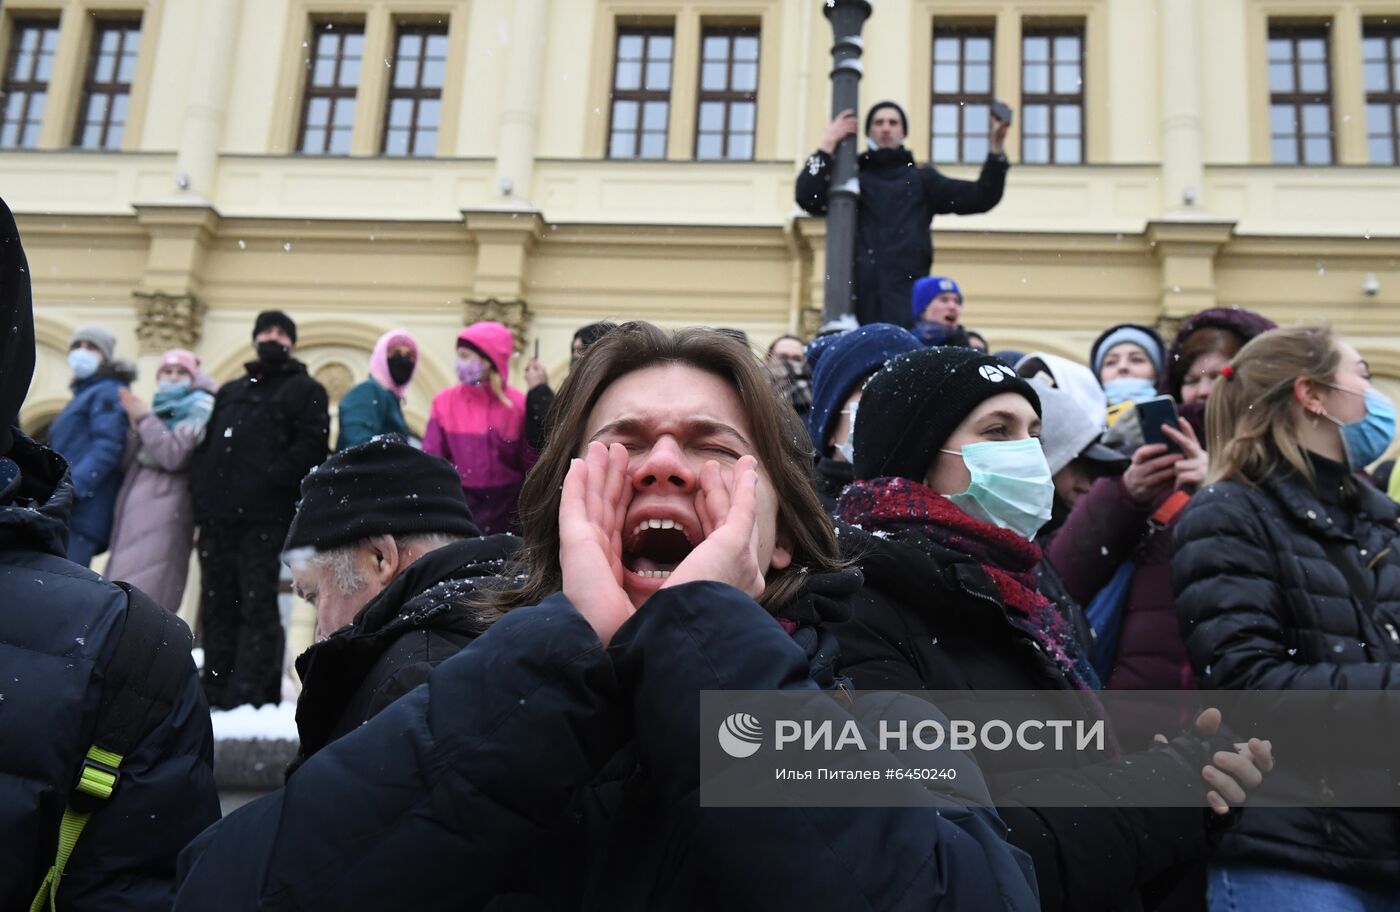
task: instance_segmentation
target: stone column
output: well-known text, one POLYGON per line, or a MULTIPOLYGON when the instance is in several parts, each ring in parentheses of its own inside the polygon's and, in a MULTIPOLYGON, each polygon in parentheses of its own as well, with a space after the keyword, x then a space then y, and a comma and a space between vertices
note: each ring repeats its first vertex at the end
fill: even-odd
POLYGON ((1162 117, 1161 121, 1162 153, 1161 173, 1162 211, 1169 218, 1202 217, 1204 206, 1204 182, 1201 95, 1199 77, 1200 69, 1198 0, 1160 0, 1158 23, 1161 42, 1162 117))
POLYGON ((1198 311, 1219 306, 1214 278, 1214 258, 1232 237, 1235 223, 1231 221, 1208 221, 1160 220, 1147 223, 1146 236, 1160 264, 1160 298, 1159 327, 1171 333, 1183 318, 1198 311))
POLYGON ((502 199, 516 201, 528 207, 533 194, 532 181, 543 74, 546 66, 545 41, 548 24, 549 0, 514 0, 508 34, 509 50, 499 124, 497 163, 497 191, 502 199))
POLYGON ((175 168, 174 185, 184 200, 213 203, 220 147, 222 143, 225 112, 242 5, 240 0, 205 0, 200 6, 201 18, 196 44, 195 65, 189 85, 175 168))

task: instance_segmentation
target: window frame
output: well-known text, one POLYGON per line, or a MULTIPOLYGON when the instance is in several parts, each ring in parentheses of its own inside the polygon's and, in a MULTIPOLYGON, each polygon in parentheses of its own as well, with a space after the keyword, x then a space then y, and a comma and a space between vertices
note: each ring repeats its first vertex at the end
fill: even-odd
POLYGON ((127 116, 121 124, 123 142, 126 137, 126 128, 130 120, 130 109, 136 73, 132 73, 132 83, 123 83, 115 81, 120 76, 121 60, 125 53, 128 33, 135 31, 138 37, 138 49, 133 57, 139 61, 141 34, 144 22, 140 13, 114 13, 109 15, 105 14, 95 20, 88 40, 83 79, 79 91, 71 147, 79 149, 97 151, 114 151, 120 149, 120 144, 113 146, 108 144, 116 98, 124 93, 128 100, 127 116), (102 56, 100 48, 102 36, 111 30, 118 30, 120 34, 115 56, 112 82, 97 83, 95 79, 98 62, 102 56), (103 115, 98 143, 93 146, 84 145, 83 137, 89 124, 86 113, 92 98, 96 94, 106 95, 109 100, 103 115))
POLYGON ((1333 95, 1333 75, 1331 70, 1333 58, 1330 23, 1307 24, 1270 22, 1267 28, 1265 50, 1266 82, 1269 100, 1268 119, 1269 158, 1272 165, 1320 167, 1337 164, 1337 138, 1336 107, 1333 95), (1306 132, 1303 115, 1304 105, 1324 105, 1327 110, 1328 158, 1326 162, 1308 162, 1305 153, 1307 140, 1318 135, 1306 132), (1323 71, 1326 87, 1321 93, 1302 91, 1299 41, 1321 39, 1324 48, 1323 71), (1281 135, 1273 131, 1273 109, 1281 104, 1293 108, 1295 129, 1293 135, 1295 162, 1278 162, 1274 155, 1274 144, 1281 135), (1290 62, 1294 89, 1290 92, 1275 92, 1268 71, 1275 65, 1268 47, 1276 40, 1290 41, 1290 62))
POLYGON ((1080 21, 1070 24, 1022 25, 1019 47, 1020 55, 1021 110, 1020 159, 1022 163, 1070 166, 1088 164, 1087 55, 1087 22, 1080 21), (1056 37, 1075 37, 1078 41, 1079 53, 1078 58, 1079 86, 1076 94, 1062 94, 1055 91, 1054 70, 1060 61, 1055 52, 1056 37), (1056 141, 1059 136, 1055 128, 1055 110, 1063 106, 1076 106, 1079 111, 1079 159, 1071 162, 1058 161, 1056 155, 1056 141), (1029 94, 1025 87, 1026 58, 1025 51, 1026 39, 1035 37, 1048 38, 1048 55, 1046 60, 1048 92, 1029 94), (1028 134, 1026 112, 1031 105, 1044 105, 1047 109, 1047 132, 1043 134, 1028 134), (1044 139, 1047 144, 1047 158, 1043 161, 1029 161, 1025 155, 1027 138, 1044 139))
POLYGON ((613 58, 608 87, 608 123, 604 138, 604 159, 620 161, 658 161, 667 159, 669 147, 669 136, 673 106, 672 95, 675 84, 676 31, 674 23, 665 24, 616 26, 613 44, 613 58), (639 87, 634 90, 618 90, 617 83, 621 43, 625 37, 641 37, 643 41, 639 87), (636 122, 631 131, 634 153, 630 156, 613 156, 613 136, 617 131, 614 126, 617 101, 631 101, 638 105, 636 122), (645 130, 645 105, 650 102, 664 102, 667 108, 666 127, 662 132, 662 148, 659 156, 651 157, 642 154, 644 136, 650 131, 645 130), (667 88, 663 90, 647 90, 646 72, 651 62, 651 41, 657 37, 668 38, 671 43, 667 88))
POLYGON ((25 99, 16 122, 18 126, 15 146, 0 145, 0 149, 20 150, 37 148, 42 128, 42 117, 34 125, 34 142, 28 145, 23 142, 30 116, 31 105, 36 94, 43 94, 47 110, 52 87, 52 71, 48 81, 38 82, 35 77, 43 50, 44 34, 51 29, 55 37, 53 57, 57 57, 57 42, 60 24, 59 18, 43 15, 42 11, 26 11, 10 19, 9 35, 10 45, 5 56, 3 73, 0 73, 0 137, 11 122, 5 115, 11 93, 24 92, 25 99), (30 29, 39 29, 39 43, 31 66, 30 79, 17 81, 13 75, 19 59, 22 36, 30 29))
POLYGON ((694 134, 692 146, 692 159, 696 161, 756 161, 759 116, 758 97, 763 57, 762 23, 701 23, 697 56, 694 134), (726 62, 726 90, 708 90, 704 88, 703 78, 706 61, 704 49, 708 37, 724 36, 728 43, 726 62), (754 110, 753 127, 745 133, 750 137, 750 154, 743 158, 730 157, 729 150, 731 137, 730 118, 735 103, 752 103, 754 110), (751 91, 732 89, 735 63, 734 43, 738 37, 754 37, 757 41, 757 53, 751 62, 754 68, 754 87, 751 91), (724 122, 719 134, 721 138, 721 154, 714 157, 701 157, 699 148, 702 134, 711 135, 717 131, 706 131, 701 129, 701 111, 704 104, 717 102, 724 104, 724 122))
POLYGON ((450 56, 450 26, 446 23, 428 23, 403 20, 393 23, 393 67, 386 88, 379 151, 380 155, 395 158, 412 158, 435 157, 441 132, 442 114, 442 96, 446 86, 447 66, 450 56), (400 38, 406 34, 417 34, 423 38, 422 51, 417 61, 418 68, 413 87, 396 87, 392 73, 398 71, 400 38), (413 102, 407 149, 404 153, 391 153, 388 148, 393 102, 398 99, 407 99, 413 102), (426 66, 428 37, 442 37, 444 45, 443 70, 443 84, 433 88, 425 88, 421 83, 426 66), (423 101, 437 101, 439 105, 439 122, 433 129, 434 134, 433 149, 425 154, 416 151, 419 134, 419 115, 423 101))
MULTIPOLYGON (((352 19, 325 17, 309 19, 309 31, 312 39, 309 43, 310 55, 306 61, 297 133, 292 155, 335 156, 352 154, 349 148, 345 153, 333 153, 329 148, 334 131, 334 101, 344 98, 349 100, 353 107, 357 104, 361 80, 348 90, 339 84, 341 67, 345 59, 344 48, 346 38, 354 33, 360 36, 363 49, 366 40, 367 24, 364 19, 352 19), (316 152, 303 149, 311 103, 314 98, 331 99, 331 117, 326 126, 322 149, 316 152), (332 85, 324 87, 314 86, 314 77, 320 36, 330 30, 339 37, 336 53, 332 85)), ((364 55, 362 50, 360 59, 361 75, 363 75, 364 55)), ((354 119, 350 126, 353 143, 354 119)))
POLYGON ((1400 165, 1400 74, 1396 71, 1400 64, 1400 53, 1395 49, 1400 41, 1400 25, 1392 24, 1381 25, 1363 23, 1362 40, 1363 89, 1365 93, 1367 154, 1371 164, 1400 165), (1369 107, 1374 104, 1383 104, 1388 107, 1389 137, 1392 158, 1387 162, 1377 161, 1369 155, 1373 138, 1381 138, 1386 134, 1372 134, 1369 124, 1369 107), (1386 67, 1388 90, 1374 91, 1365 85, 1364 67, 1372 62, 1380 62, 1386 67), (1366 56, 1365 45, 1367 39, 1381 39, 1385 47, 1385 58, 1381 61, 1373 61, 1366 56))
POLYGON ((983 159, 968 159, 966 152, 967 133, 966 112, 968 104, 985 104, 988 108, 990 125, 990 105, 995 99, 996 75, 996 22, 983 24, 963 23, 939 25, 935 22, 930 43, 929 161, 941 164, 977 164, 983 159), (957 145, 957 158, 946 161, 935 158, 936 122, 935 108, 941 105, 958 105, 958 129, 954 139, 957 145), (940 93, 936 91, 937 43, 940 38, 955 38, 959 44, 959 56, 957 66, 959 91, 951 93, 940 93), (965 88, 967 56, 966 51, 968 38, 983 38, 988 41, 989 53, 986 63, 988 74, 988 86, 985 93, 968 93, 965 88))

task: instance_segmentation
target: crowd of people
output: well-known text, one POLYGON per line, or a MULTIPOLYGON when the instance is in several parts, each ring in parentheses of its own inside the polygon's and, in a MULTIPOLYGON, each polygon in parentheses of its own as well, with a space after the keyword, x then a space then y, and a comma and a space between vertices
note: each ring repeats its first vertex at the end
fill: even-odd
MULTIPOLYGON (((901 261, 897 270, 858 258, 859 320, 773 340, 761 355, 735 331, 601 322, 579 329, 557 390, 537 358, 524 365, 525 391, 509 382, 517 341, 501 323, 475 322, 456 335, 455 384, 437 393, 420 438, 401 410, 421 353, 417 339, 397 328, 377 340, 365 379, 341 398, 333 453, 328 395, 296 357, 297 323, 281 310, 257 315, 243 376, 218 386, 185 349, 161 355, 151 402, 136 397, 111 331, 85 325, 70 340, 73 397, 41 445, 16 427, 34 363, 32 305, 23 250, 10 212, 0 206, 0 347, 0 586, 12 595, 0 621, 16 684, 0 695, 0 808, 25 834, 0 866, 0 906, 19 909, 55 896, 68 908, 687 908, 1400 909, 1400 819, 1388 808, 1250 806, 1250 792, 1287 769, 1267 738, 1232 739, 1219 711, 1151 712, 1112 724, 1108 745, 1034 758, 975 749, 949 792, 909 781, 910 807, 701 808, 699 691, 1044 691, 1094 696, 1107 690, 1391 690, 1400 680, 1400 477, 1384 459, 1395 438, 1395 413, 1354 346, 1323 325, 1282 326, 1243 308, 1209 309, 1181 322, 1169 345, 1152 325, 1109 326, 1079 362, 1053 353, 996 351, 963 324, 964 292, 898 224, 863 225, 863 243, 901 261), (279 702, 286 641, 276 599, 283 566, 316 614, 316 642, 299 657, 298 753, 282 788, 218 821, 208 710, 279 702), (201 672, 188 659, 189 633, 175 620, 192 548, 199 554, 201 672), (1138 786, 1192 797, 1167 808, 1123 798, 1138 786), (85 568, 109 549, 104 577, 85 568)), ((924 183, 916 220, 995 206, 1006 170, 998 135, 977 183, 911 174, 900 108, 885 103, 867 117, 871 179, 924 183)), ((856 128, 847 111, 798 179, 799 200, 823 207, 834 145, 856 128)), ((902 695, 905 717, 938 718, 936 706, 902 695)))

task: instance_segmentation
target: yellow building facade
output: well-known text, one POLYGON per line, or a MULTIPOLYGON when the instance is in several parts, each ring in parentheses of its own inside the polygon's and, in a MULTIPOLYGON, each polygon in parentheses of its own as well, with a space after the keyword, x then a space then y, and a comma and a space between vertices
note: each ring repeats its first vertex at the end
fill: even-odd
MULTIPOLYGON (((699 322, 743 328, 756 343, 813 325, 822 297, 825 225, 794 208, 792 178, 819 140, 828 116, 830 29, 816 0, 5 0, 0 39, 12 64, 22 32, 36 22, 50 26, 47 96, 26 142, 0 150, 0 192, 16 212, 33 267, 41 359, 23 421, 41 428, 65 402, 67 334, 82 322, 102 322, 118 332, 120 355, 141 358, 148 387, 154 355, 174 343, 192 347, 221 381, 239 374, 255 312, 280 306, 301 324, 299 354, 335 394, 366 375, 369 347, 382 331, 402 324, 421 339, 424 360, 405 413, 421 429, 432 393, 450 382, 454 331, 470 320, 497 315, 517 329, 522 350, 537 339, 552 375, 564 369, 572 330, 595 319, 641 317, 675 325, 699 322), (609 159, 620 33, 657 28, 670 37, 663 158, 609 159), (743 161, 698 159, 708 35, 722 25, 757 36, 749 157, 743 161), (438 36, 438 91, 432 148, 414 157, 384 154, 404 30, 421 24, 438 36), (320 33, 348 28, 357 34, 358 77, 339 114, 343 155, 300 152, 320 33), (100 42, 113 21, 127 27, 123 131, 106 149, 78 148, 100 42)), ((910 148, 928 158, 939 29, 978 28, 992 40, 991 93, 1019 108, 1030 102, 1026 36, 1045 27, 1075 29, 1081 38, 1079 164, 1024 163, 1020 116, 1007 145, 1013 164, 1003 202, 988 215, 937 220, 935 272, 956 276, 967 294, 966 323, 1000 346, 1083 357, 1094 334, 1115 321, 1171 324, 1202 306, 1237 304, 1262 310, 1281 322, 1322 317, 1358 340, 1380 375, 1400 378, 1400 171, 1370 155, 1364 41, 1400 22, 1400 0, 877 0, 865 28, 862 99, 898 98, 910 113, 910 148), (1287 25, 1323 34, 1332 165, 1276 165, 1271 144, 1271 34, 1287 25)), ((975 165, 949 164, 946 172, 972 177, 975 165)))
MULTIPOLYGON (((100 322, 118 333, 118 356, 140 360, 139 394, 153 392, 155 357, 175 344, 193 349, 219 381, 239 376, 257 311, 281 307, 300 323, 298 354, 335 397, 365 376, 373 341, 390 327, 407 327, 422 344, 421 364, 404 412, 421 431, 433 393, 451 383, 455 331, 473 319, 498 318, 515 328, 521 353, 535 344, 556 382, 577 326, 600 319, 644 318, 670 325, 701 323, 742 328, 756 344, 817 325, 823 294, 825 224, 795 209, 792 183, 828 122, 831 33, 819 0, 6 0, 0 10, 0 193, 17 215, 32 269, 40 359, 21 421, 41 431, 68 399, 67 338, 78 324, 100 322), (734 135, 714 145, 715 111, 734 135)), ((955 276, 967 296, 964 320, 998 347, 1082 357, 1103 327, 1130 319, 1170 330, 1182 316, 1211 305, 1245 305, 1283 322, 1324 317, 1357 342, 1383 384, 1400 393, 1400 171, 1393 165, 1400 76, 1400 0, 877 0, 864 32, 862 101, 897 98, 909 112, 909 145, 921 161, 930 157, 951 45, 985 64, 955 87, 1004 99, 1020 110, 1006 147, 1013 164, 1002 204, 986 215, 937 219, 935 272, 955 276), (1067 146, 1037 139, 1050 127, 1034 108, 1068 92, 1075 135, 1067 146), (1279 139, 1281 107, 1299 112, 1293 135, 1279 139)), ((948 163, 945 172, 972 178, 976 164, 948 163)))

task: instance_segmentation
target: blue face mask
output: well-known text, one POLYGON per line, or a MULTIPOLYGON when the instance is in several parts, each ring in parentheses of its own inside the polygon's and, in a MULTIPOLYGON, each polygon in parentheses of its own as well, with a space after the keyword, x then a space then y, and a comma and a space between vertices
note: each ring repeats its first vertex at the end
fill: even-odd
POLYGON ((1012 531, 1028 540, 1033 540, 1037 532, 1051 517, 1054 495, 1052 475, 1039 440, 1033 437, 1021 440, 984 442, 963 446, 961 453, 941 448, 943 454, 960 455, 972 478, 966 492, 949 496, 949 500, 972 517, 1012 531))
POLYGON ((1356 422, 1344 423, 1329 415, 1325 416, 1340 428, 1343 445, 1348 464, 1354 470, 1360 470, 1381 458, 1396 435, 1396 415, 1393 402, 1384 393, 1372 388, 1360 392, 1331 384, 1326 384, 1334 389, 1354 395, 1363 395, 1366 408, 1366 414, 1356 422))
POLYGON ((1158 396, 1154 383, 1150 380, 1134 377, 1113 379, 1103 384, 1104 391, 1110 406, 1116 405, 1129 401, 1139 403, 1158 396))
POLYGON ((86 349, 74 348, 68 353, 68 362, 76 380, 85 380, 92 376, 101 365, 102 360, 99 355, 86 349))
POLYGON ((160 380, 158 383, 158 390, 159 394, 165 397, 177 397, 182 396, 189 392, 191 385, 190 381, 180 380, 175 381, 167 380, 160 380))

